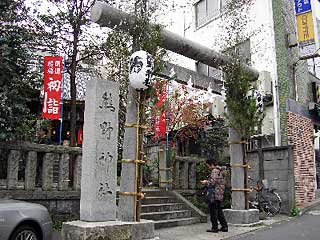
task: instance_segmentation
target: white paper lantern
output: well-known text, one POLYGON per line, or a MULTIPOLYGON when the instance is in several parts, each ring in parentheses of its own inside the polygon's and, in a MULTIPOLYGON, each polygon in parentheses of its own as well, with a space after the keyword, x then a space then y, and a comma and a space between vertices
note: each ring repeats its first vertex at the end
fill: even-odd
POLYGON ((129 80, 132 87, 138 90, 144 90, 148 88, 151 84, 152 80, 152 76, 154 68, 153 60, 151 55, 145 51, 141 50, 133 53, 130 58, 129 69, 129 80))

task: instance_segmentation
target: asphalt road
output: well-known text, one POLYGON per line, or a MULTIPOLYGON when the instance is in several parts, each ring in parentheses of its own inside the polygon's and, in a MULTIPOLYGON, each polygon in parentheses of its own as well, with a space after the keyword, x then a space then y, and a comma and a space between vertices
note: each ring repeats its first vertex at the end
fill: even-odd
POLYGON ((234 237, 228 238, 228 240, 293 240, 297 239, 310 240, 320 240, 320 205, 308 211, 308 212, 303 215, 292 220, 288 222, 284 222, 279 224, 275 224, 267 228, 260 230, 244 234, 234 237))

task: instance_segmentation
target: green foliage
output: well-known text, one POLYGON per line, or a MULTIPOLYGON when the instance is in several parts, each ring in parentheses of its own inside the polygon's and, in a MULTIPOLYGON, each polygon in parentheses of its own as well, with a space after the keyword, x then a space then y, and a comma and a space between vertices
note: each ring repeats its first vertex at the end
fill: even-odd
POLYGON ((55 220, 57 221, 53 221, 53 223, 52 228, 57 231, 61 231, 62 229, 63 221, 59 220, 55 220))
POLYGON ((225 67, 226 78, 226 82, 225 82, 227 90, 226 95, 226 102, 229 112, 232 113, 232 116, 228 118, 230 127, 236 130, 242 139, 247 140, 252 135, 259 131, 261 126, 264 115, 257 111, 256 100, 252 95, 248 94, 250 89, 252 88, 250 75, 242 68, 240 61, 236 61, 235 63, 229 66, 225 67))
POLYGON ((203 212, 206 213, 208 213, 208 206, 202 198, 202 197, 198 195, 194 195, 191 200, 191 203, 203 212))
POLYGON ((201 189, 203 186, 200 182, 200 181, 208 179, 208 178, 210 174, 210 170, 207 166, 205 162, 204 161, 199 163, 196 166, 196 175, 197 189, 201 189))
POLYGON ((30 19, 28 15, 28 8, 24 5, 24 1, 10 0, 5 0, 0 2, 0 51, 1 55, 0 60, 0 141, 16 139, 26 139, 33 124, 34 116, 31 115, 27 105, 30 101, 30 98, 36 93, 33 89, 39 86, 38 77, 32 70, 32 62, 35 58, 33 54, 33 45, 36 39, 36 34, 33 28, 28 24, 30 19))
POLYGON ((295 217, 299 215, 301 211, 299 208, 295 207, 290 211, 290 216, 295 217))
POLYGON ((219 159, 221 159, 220 155, 221 156, 224 149, 227 146, 228 130, 227 126, 225 126, 225 122, 223 118, 217 117, 210 115, 209 114, 208 119, 208 123, 206 127, 206 130, 201 133, 202 137, 197 141, 201 146, 201 148, 205 155, 207 157, 212 156, 210 157, 215 157, 219 159))

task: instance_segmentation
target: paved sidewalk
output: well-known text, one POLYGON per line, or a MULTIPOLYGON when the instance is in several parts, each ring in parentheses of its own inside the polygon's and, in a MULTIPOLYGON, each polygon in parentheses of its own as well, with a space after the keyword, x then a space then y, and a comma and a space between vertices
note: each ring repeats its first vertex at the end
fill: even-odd
MULTIPOLYGON (((207 233, 206 230, 210 228, 211 225, 209 223, 205 223, 183 226, 179 227, 167 228, 155 230, 155 240, 212 240, 225 239, 252 231, 260 229, 264 227, 270 226, 272 224, 290 220, 289 216, 283 215, 278 215, 277 217, 271 218, 267 220, 263 220, 261 224, 257 226, 253 227, 242 227, 229 225, 229 232, 225 233, 226 232, 212 233, 207 233)), ((60 232, 54 232, 53 240, 60 240, 60 232)))
POLYGON ((273 224, 280 223, 284 221, 289 221, 291 218, 286 215, 278 215, 277 217, 271 218, 267 220, 263 220, 261 224, 257 226, 253 227, 242 227, 229 225, 229 232, 225 233, 226 232, 212 233, 207 233, 206 230, 212 226, 208 223, 204 223, 192 225, 177 227, 161 229, 155 231, 155 234, 159 240, 164 240, 216 240, 225 239, 242 234, 260 229, 269 226, 273 224))

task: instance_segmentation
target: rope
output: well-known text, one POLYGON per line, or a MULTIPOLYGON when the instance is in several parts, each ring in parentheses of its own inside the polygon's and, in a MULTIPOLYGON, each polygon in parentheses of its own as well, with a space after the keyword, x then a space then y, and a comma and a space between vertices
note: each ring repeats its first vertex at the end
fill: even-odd
POLYGON ((252 189, 244 188, 232 188, 231 191, 239 191, 248 192, 252 192, 253 190, 252 189))
MULTIPOLYGON (((133 124, 135 123, 131 124, 127 123, 124 125, 124 127, 129 128, 139 128, 137 129, 141 128, 146 129, 149 128, 145 125, 140 125, 139 123, 133 124)), ((138 109, 139 111, 139 106, 138 109)))
POLYGON ((124 163, 133 163, 137 164, 135 163, 140 164, 144 164, 147 162, 143 160, 137 160, 139 159, 134 160, 128 159, 124 159, 119 162, 124 163))
POLYGON ((251 166, 247 164, 232 164, 229 166, 234 167, 239 167, 251 169, 251 166))
POLYGON ((134 196, 142 198, 144 198, 144 193, 140 192, 119 192, 119 195, 128 196, 134 196))
POLYGON ((229 141, 228 143, 229 145, 234 144, 246 144, 249 142, 245 141, 229 141))

